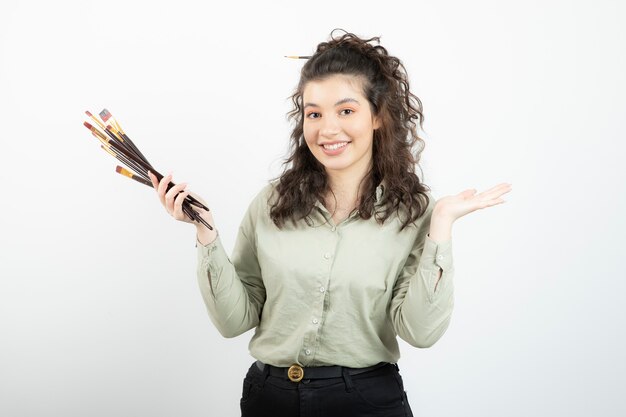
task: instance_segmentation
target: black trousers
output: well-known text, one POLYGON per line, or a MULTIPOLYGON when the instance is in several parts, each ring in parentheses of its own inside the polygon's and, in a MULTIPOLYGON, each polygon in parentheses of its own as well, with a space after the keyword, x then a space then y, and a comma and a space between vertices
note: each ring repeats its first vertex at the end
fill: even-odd
POLYGON ((262 372, 254 362, 243 380, 243 389, 240 402, 242 417, 364 417, 368 416, 401 417, 413 417, 397 364, 388 364, 374 370, 350 376, 345 369, 342 377, 322 379, 304 379, 297 383, 284 378, 269 375, 267 365, 262 372))

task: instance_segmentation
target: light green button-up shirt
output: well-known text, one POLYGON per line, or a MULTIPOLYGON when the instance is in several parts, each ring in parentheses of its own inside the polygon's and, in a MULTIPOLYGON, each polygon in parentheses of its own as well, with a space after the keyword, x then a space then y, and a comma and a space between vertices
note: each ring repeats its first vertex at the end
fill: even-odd
MULTIPOLYGON (((224 337, 233 337, 257 327, 249 345, 250 354, 256 359, 277 366, 290 366, 295 363, 304 366, 340 365, 352 367, 365 367, 381 362, 397 362, 400 356, 396 335, 415 347, 430 347, 442 336, 449 324, 454 303, 453 282, 453 265, 451 241, 435 242, 428 236, 430 221, 435 200, 428 191, 430 201, 425 214, 400 233, 401 221, 394 212, 381 227, 372 216, 369 220, 362 220, 355 209, 347 219, 335 225, 329 212, 318 200, 311 214, 295 226, 288 221, 281 231, 270 219, 269 209, 275 182, 263 187, 250 204, 240 225, 231 258, 227 255, 218 234, 214 241, 206 245, 196 243, 198 259, 197 275, 201 293, 211 320, 224 337)), ((384 193, 384 182, 376 188, 377 209, 384 193)))

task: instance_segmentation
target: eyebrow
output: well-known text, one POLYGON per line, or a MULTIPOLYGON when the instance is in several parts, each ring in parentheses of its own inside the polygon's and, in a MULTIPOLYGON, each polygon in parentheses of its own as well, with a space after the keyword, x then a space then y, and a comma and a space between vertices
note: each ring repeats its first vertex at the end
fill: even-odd
MULTIPOLYGON (((360 104, 356 99, 347 97, 348 98, 344 98, 335 103, 335 106, 337 106, 345 103, 352 102, 359 104, 360 104)), ((310 106, 318 107, 320 106, 314 103, 305 103, 303 109, 305 109, 310 106)))

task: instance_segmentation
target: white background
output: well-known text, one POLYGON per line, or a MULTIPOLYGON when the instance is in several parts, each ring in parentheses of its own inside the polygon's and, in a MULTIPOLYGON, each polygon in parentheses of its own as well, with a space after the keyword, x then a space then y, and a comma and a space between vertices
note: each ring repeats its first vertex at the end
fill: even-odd
POLYGON ((365 37, 380 35, 382 45, 403 61, 409 73, 412 91, 422 99, 425 112, 424 180, 437 198, 470 188, 485 189, 503 181, 514 184, 505 204, 466 215, 453 226, 456 302, 452 323, 443 338, 430 349, 415 349, 403 343, 400 366, 415 416, 625 416, 625 275, 620 267, 625 243, 624 136, 626 53, 625 7, 621 1, 518 1, 306 2, 106 1, 2 1, 0 8, 0 282, 0 416, 237 416, 243 376, 252 361, 246 347, 252 333, 224 340, 210 322, 197 287, 194 226, 173 221, 161 207, 153 190, 114 173, 115 162, 82 125, 85 112, 109 108, 145 155, 163 173, 173 170, 175 182, 185 181, 209 203, 229 254, 246 206, 268 179, 280 173, 291 129, 285 116, 303 61, 285 59, 283 55, 309 55, 337 26, 365 37))

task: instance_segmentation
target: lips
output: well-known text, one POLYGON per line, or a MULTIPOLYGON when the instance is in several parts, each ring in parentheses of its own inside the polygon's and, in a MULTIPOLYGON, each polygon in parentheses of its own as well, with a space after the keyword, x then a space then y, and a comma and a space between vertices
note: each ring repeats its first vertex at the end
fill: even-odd
POLYGON ((320 147, 323 153, 329 156, 333 156, 342 154, 350 144, 350 142, 333 142, 334 144, 339 143, 344 145, 340 146, 339 146, 335 149, 327 149, 324 145, 320 145, 320 147))
POLYGON ((333 142, 325 142, 320 144, 320 146, 329 145, 339 144, 344 143, 351 143, 351 141, 335 141, 333 142))

